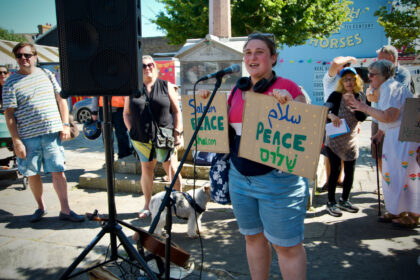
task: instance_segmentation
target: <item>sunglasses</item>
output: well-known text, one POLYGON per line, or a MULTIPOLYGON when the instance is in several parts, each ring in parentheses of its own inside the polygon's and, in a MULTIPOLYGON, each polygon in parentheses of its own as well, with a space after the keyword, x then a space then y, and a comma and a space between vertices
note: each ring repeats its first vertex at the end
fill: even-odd
POLYGON ((343 82, 352 82, 356 81, 356 78, 346 78, 348 79, 343 79, 343 82))
POLYGON ((261 37, 268 38, 268 39, 273 41, 274 43, 275 41, 275 35, 271 33, 256 33, 248 35, 248 40, 253 39, 260 39, 261 37))
POLYGON ((149 63, 147 64, 143 64, 143 69, 150 68, 154 68, 154 64, 153 63, 149 63))
POLYGON ((23 57, 26 59, 28 59, 32 57, 33 56, 34 56, 33 54, 29 54, 25 53, 24 54, 20 53, 16 54, 15 53, 15 57, 18 59, 21 59, 23 57))
POLYGON ((1 74, 7 75, 9 73, 6 71, 0 71, 0 75, 1 74))

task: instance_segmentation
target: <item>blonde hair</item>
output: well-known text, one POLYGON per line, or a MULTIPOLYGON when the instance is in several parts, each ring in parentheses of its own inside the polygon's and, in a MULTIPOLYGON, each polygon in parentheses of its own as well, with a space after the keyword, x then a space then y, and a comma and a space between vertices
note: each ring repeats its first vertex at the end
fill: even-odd
POLYGON ((157 66, 152 56, 148 55, 143 55, 142 58, 142 60, 151 60, 153 64, 156 71, 155 70, 156 76, 155 74, 156 78, 158 75, 158 71, 157 66))
POLYGON ((363 91, 363 85, 364 85, 363 81, 359 75, 356 75, 350 72, 348 73, 347 73, 340 78, 338 82, 336 91, 342 93, 344 93, 344 87, 343 83, 344 77, 348 74, 353 74, 353 75, 355 78, 356 79, 354 88, 353 89, 353 93, 359 93, 363 91))

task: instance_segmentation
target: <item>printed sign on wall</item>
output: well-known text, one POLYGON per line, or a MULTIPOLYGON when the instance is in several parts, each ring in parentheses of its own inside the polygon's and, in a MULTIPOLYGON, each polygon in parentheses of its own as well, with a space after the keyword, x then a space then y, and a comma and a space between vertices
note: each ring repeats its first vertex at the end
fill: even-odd
MULTIPOLYGON (((204 120, 197 136, 197 150, 205 152, 229 153, 228 129, 227 108, 227 95, 222 93, 217 93, 209 107, 208 112, 204 118, 204 120)), ((184 143, 187 144, 192 137, 197 125, 202 117, 209 99, 204 99, 197 95, 195 103, 193 95, 181 95, 182 103, 182 112, 184 132, 184 143), (197 108, 196 112, 197 116, 195 117, 194 109, 197 108)))
POLYGON ((242 134, 239 152, 239 156, 264 164, 283 171, 312 179, 314 179, 316 174, 325 127, 327 112, 327 107, 306 104, 292 101, 282 105, 271 96, 264 95, 247 92, 246 95, 244 108, 242 134))

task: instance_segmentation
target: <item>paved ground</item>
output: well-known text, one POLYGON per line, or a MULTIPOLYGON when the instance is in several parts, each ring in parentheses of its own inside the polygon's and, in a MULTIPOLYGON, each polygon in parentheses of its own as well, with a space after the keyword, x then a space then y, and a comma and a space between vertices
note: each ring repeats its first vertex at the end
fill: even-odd
MULTIPOLYGON (((340 219, 329 216, 325 210, 326 194, 320 194, 315 197, 313 210, 309 211, 305 223, 305 246, 308 258, 308 279, 420 279, 420 267, 417 263, 420 252, 420 241, 419 230, 403 230, 395 228, 388 224, 377 223, 377 203, 375 166, 369 155, 370 121, 363 123, 360 137, 361 155, 357 163, 356 178, 352 194, 352 201, 362 210, 356 214, 345 213, 340 219)), ((45 199, 48 205, 48 214, 40 223, 32 224, 26 221, 37 207, 29 190, 22 190, 21 180, 0 180, 0 279, 57 279, 99 232, 102 226, 97 222, 89 221, 78 224, 68 223, 58 220, 59 207, 49 176, 44 176, 45 188, 45 199)), ((174 218, 173 240, 192 255, 190 259, 195 265, 195 271, 185 279, 198 279, 202 252, 204 261, 202 279, 250 279, 248 272, 243 238, 238 232, 236 223, 230 206, 223 206, 210 202, 203 218, 204 231, 201 239, 192 240, 186 237, 186 223, 174 218)), ((103 191, 77 189, 78 177, 85 172, 102 168, 104 161, 103 145, 100 140, 88 141, 81 137, 65 144, 68 170, 66 174, 69 182, 69 195, 71 206, 78 213, 91 212, 98 208, 100 213, 107 213, 107 194, 103 191)), ((141 221, 136 218, 136 213, 142 205, 143 199, 141 195, 118 193, 115 198, 118 218, 133 225, 147 229, 151 220, 141 221)), ((109 235, 106 234, 77 268, 83 268, 87 263, 103 258, 109 242, 109 235)), ((281 279, 275 257, 273 257, 270 279, 281 279)), ((134 233, 130 230, 123 227, 123 231, 128 237, 134 233)), ((77 279, 87 279, 86 275, 77 279)))

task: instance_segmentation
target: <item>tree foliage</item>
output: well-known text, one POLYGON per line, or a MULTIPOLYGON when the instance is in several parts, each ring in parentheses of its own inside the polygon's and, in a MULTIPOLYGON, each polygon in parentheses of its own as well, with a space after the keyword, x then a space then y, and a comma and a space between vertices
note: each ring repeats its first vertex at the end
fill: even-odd
POLYGON ((392 44, 398 48, 406 47, 405 53, 415 53, 416 41, 420 36, 420 0, 401 0, 393 4, 391 10, 388 10, 386 6, 383 6, 373 14, 378 17, 378 21, 384 28, 386 35, 391 38, 392 44))
POLYGON ((0 27, 0 39, 12 41, 21 42, 26 42, 27 40, 24 36, 16 34, 13 33, 13 31, 9 31, 0 27))
MULTIPOLYGON (((350 20, 348 6, 353 2, 345 0, 231 0, 231 20, 233 36, 245 36, 255 31, 270 33, 275 35, 277 43, 291 46, 304 44, 307 39, 328 37, 332 32, 337 31, 342 23, 350 20)), ((158 25, 159 29, 167 32, 167 36, 171 43, 176 44, 184 43, 187 38, 203 38, 208 32, 209 14, 208 10, 209 0, 157 0, 164 4, 166 12, 160 12, 152 22, 158 25)))

